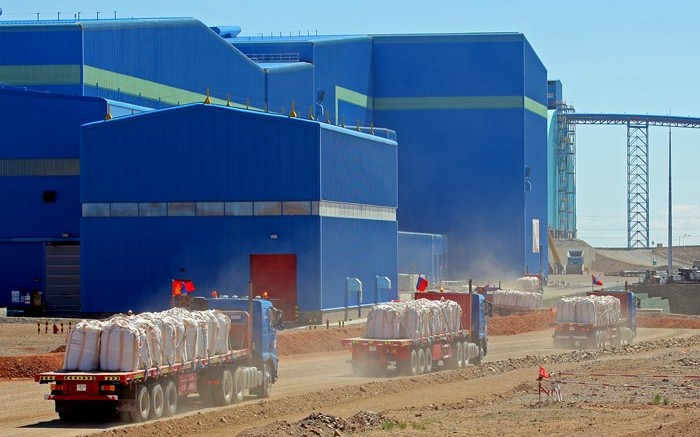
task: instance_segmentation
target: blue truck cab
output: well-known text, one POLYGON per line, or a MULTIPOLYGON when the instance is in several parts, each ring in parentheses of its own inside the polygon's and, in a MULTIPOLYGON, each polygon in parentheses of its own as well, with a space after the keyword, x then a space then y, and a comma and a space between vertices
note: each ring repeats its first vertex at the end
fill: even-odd
MULTIPOLYGON (((281 311, 275 309, 271 302, 265 299, 256 298, 252 300, 251 349, 253 365, 261 369, 265 364, 270 369, 273 382, 278 378, 277 331, 283 329, 281 311)), ((196 310, 216 309, 226 313, 231 319, 233 333, 237 325, 249 323, 249 319, 243 318, 242 312, 249 312, 249 300, 245 297, 224 297, 211 297, 213 298, 194 297, 191 302, 191 309, 196 310)), ((237 341, 233 339, 234 335, 231 335, 232 348, 237 348, 237 341)))
POLYGON ((485 356, 488 350, 487 316, 486 301, 484 295, 476 293, 471 295, 471 331, 472 341, 482 348, 481 357, 485 356))

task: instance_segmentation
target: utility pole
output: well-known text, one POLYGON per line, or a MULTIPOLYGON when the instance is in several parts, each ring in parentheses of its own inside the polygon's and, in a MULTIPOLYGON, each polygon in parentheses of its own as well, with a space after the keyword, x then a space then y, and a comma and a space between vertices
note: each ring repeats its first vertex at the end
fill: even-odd
POLYGON ((672 183, 672 163, 671 159, 672 155, 671 150, 671 128, 669 125, 668 153, 668 160, 669 158, 668 167, 669 171, 668 188, 668 275, 671 276, 673 271, 672 252, 672 183))

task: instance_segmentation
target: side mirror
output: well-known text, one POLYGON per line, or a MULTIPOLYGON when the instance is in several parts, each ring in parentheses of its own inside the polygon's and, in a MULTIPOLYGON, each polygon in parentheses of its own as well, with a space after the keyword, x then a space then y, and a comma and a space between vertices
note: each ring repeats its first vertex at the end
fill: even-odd
POLYGON ((271 323, 275 330, 284 330, 283 311, 275 308, 272 309, 271 318, 271 323))

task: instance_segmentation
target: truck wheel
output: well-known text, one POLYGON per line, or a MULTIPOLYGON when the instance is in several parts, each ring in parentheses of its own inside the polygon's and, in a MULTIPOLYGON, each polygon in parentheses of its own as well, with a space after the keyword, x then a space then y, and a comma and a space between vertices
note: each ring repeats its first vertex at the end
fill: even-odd
POLYGON ((425 349, 425 373, 428 374, 432 372, 433 370, 433 358, 432 349, 433 348, 429 347, 425 349))
POLYGON ((78 412, 72 409, 73 404, 65 401, 55 401, 55 408, 58 414, 61 421, 68 422, 78 422, 80 418, 78 412))
POLYGON ((269 368, 270 364, 264 362, 262 372, 263 379, 262 384, 259 388, 257 392, 258 396, 262 398, 269 398, 271 394, 272 382, 272 376, 269 368))
POLYGON ((456 345, 456 358, 457 362, 456 364, 457 368, 462 368, 465 366, 464 357, 465 356, 464 351, 463 343, 461 342, 457 342, 456 345))
POLYGON ((463 367, 467 367, 469 364, 470 357, 469 356, 469 343, 466 341, 462 343, 463 363, 463 367))
POLYGON ((164 398, 165 402, 163 416, 169 417, 175 415, 177 411, 178 403, 179 398, 177 388, 173 380, 169 380, 166 385, 164 393, 164 398))
POLYGON ((425 351, 423 348, 419 348, 417 352, 418 360, 418 374, 421 374, 426 373, 426 358, 425 351))
POLYGON ((234 403, 239 403, 243 401, 245 388, 243 370, 237 367, 233 374, 233 380, 234 384, 233 385, 234 389, 232 401, 234 403))
POLYGON ((161 418, 163 414, 165 401, 164 398, 164 394, 162 386, 160 383, 154 383, 150 388, 150 419, 157 419, 161 418))
POLYGON ((221 380, 219 386, 214 388, 214 400, 215 404, 221 406, 230 404, 233 398, 234 394, 234 382, 232 374, 229 369, 224 369, 221 374, 221 380))
POLYGON ((477 365, 481 365, 483 361, 483 359, 485 355, 485 351, 483 345, 479 344, 477 347, 477 355, 474 360, 474 364, 477 365))
POLYGON ((136 387, 135 405, 135 409, 131 411, 130 416, 131 422, 143 422, 149 419, 150 413, 150 397, 148 387, 145 385, 141 384, 136 387))
POLYGON ((418 354, 417 352, 414 348, 412 351, 411 349, 410 360, 410 373, 411 375, 415 375, 419 374, 420 370, 419 365, 418 354))

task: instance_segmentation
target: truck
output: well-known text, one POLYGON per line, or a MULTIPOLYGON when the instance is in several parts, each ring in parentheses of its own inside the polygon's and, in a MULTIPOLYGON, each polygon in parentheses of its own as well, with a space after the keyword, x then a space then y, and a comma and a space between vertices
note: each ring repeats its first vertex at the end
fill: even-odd
POLYGON ((620 303, 614 305, 620 310, 614 310, 615 316, 611 317, 582 317, 581 311, 577 309, 575 317, 568 317, 562 314, 567 307, 571 309, 571 305, 561 305, 567 302, 589 302, 582 298, 562 298, 557 307, 557 316, 553 336, 553 344, 555 348, 595 348, 618 347, 631 344, 636 336, 637 328, 637 301, 634 291, 591 291, 585 297, 600 301, 600 298, 610 297, 620 303))
POLYGON ((187 304, 193 310, 220 309, 230 320, 229 332, 217 335, 228 335, 228 350, 222 353, 201 358, 158 365, 133 371, 69 371, 63 370, 41 373, 35 376, 35 381, 41 384, 50 384, 50 393, 45 398, 55 402, 55 410, 62 421, 110 420, 116 416, 127 422, 140 422, 176 414, 179 404, 191 395, 197 394, 206 405, 224 405, 241 402, 246 394, 266 398, 270 396, 272 385, 278 378, 278 364, 276 335, 282 324, 282 313, 275 309, 270 301, 258 298, 253 299, 223 296, 214 298, 193 297, 187 304))
POLYGON ((476 293, 452 292, 416 292, 415 300, 423 299, 434 300, 449 300, 457 303, 461 309, 461 315, 457 329, 444 332, 410 338, 377 338, 357 337, 343 339, 341 343, 350 350, 352 355, 352 369, 355 376, 387 374, 414 375, 431 373, 439 367, 447 369, 462 368, 471 363, 480 364, 488 351, 486 302, 484 296, 476 293))

